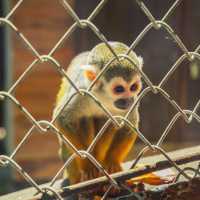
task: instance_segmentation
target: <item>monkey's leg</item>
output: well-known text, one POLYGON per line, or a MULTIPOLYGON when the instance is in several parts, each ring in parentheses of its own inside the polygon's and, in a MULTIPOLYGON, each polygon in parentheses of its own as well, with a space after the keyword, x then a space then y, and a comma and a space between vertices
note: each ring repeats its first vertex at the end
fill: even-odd
POLYGON ((108 150, 109 149, 114 137, 116 133, 116 127, 112 124, 110 124, 105 131, 101 136, 97 142, 94 148, 94 149, 93 153, 96 159, 100 162, 102 162, 104 160, 108 150))
MULTIPOLYGON (((121 166, 120 166, 124 161, 130 151, 133 147, 134 144, 137 137, 137 134, 130 131, 130 129, 126 128, 121 128, 116 134, 115 138, 114 138, 109 150, 108 151, 104 162, 108 169, 109 173, 114 173, 120 171, 121 171, 121 166)), ((136 182, 144 182, 148 184, 154 185, 158 185, 163 184, 167 182, 167 177, 162 177, 153 173, 147 173, 147 174, 126 181, 126 183, 129 187, 134 186, 136 182)), ((135 167, 139 167, 141 166, 137 166, 135 167)))
MULTIPOLYGON (((105 133, 104 132, 103 136, 99 138, 99 139, 90 153, 91 153, 94 158, 101 164, 101 162, 104 158, 108 149, 110 144, 111 144, 114 128, 113 126, 109 126, 105 133)), ((90 160, 86 159, 82 161, 82 165, 81 168, 83 172, 82 181, 93 179, 104 175, 99 170, 90 160)), ((102 120, 98 119, 94 119, 94 123, 95 127, 93 134, 97 134, 102 125, 100 122, 101 121, 102 123, 102 120)), ((91 141, 87 143, 87 146, 88 148, 91 144, 94 138, 94 136, 91 141)), ((85 133, 88 129, 84 129, 85 133)))
MULTIPOLYGON (((102 164, 104 160, 108 150, 109 149, 117 130, 117 127, 112 123, 110 124, 109 124, 107 128, 106 128, 101 136, 97 141, 92 152, 92 153, 98 161, 102 164)), ((106 121, 105 117, 104 119, 96 119, 96 123, 95 124, 97 132, 98 133, 101 129, 105 123, 106 121)))
MULTIPOLYGON (((104 160, 107 150, 108 150, 116 131, 116 127, 112 124, 110 124, 105 131, 97 141, 97 142, 94 146, 93 150, 90 152, 101 165, 103 160, 104 160)), ((87 160, 85 163, 84 168, 85 176, 84 180, 87 180, 99 177, 99 176, 103 176, 103 175, 94 164, 87 160)), ((105 123, 106 122, 106 118, 94 118, 95 133, 96 135, 105 123)))
POLYGON ((137 136, 135 133, 131 132, 129 128, 123 127, 117 131, 115 136, 109 149, 104 160, 104 165, 108 168, 109 172, 110 173, 114 173, 122 170, 121 167, 121 163, 124 162, 124 161, 127 156, 129 152, 133 146, 137 137, 137 136))
MULTIPOLYGON (((108 150, 107 149, 106 154, 103 161, 102 160, 103 165, 108 172, 110 174, 122 171, 121 164, 124 161, 132 147, 138 135, 131 133, 130 129, 123 127, 123 128, 116 130, 111 143, 108 150)), ((109 193, 109 194, 114 195, 118 195, 120 191, 118 190, 120 189, 112 188, 109 193)), ((105 186, 99 190, 103 191, 107 191, 108 187, 109 186, 105 186)))

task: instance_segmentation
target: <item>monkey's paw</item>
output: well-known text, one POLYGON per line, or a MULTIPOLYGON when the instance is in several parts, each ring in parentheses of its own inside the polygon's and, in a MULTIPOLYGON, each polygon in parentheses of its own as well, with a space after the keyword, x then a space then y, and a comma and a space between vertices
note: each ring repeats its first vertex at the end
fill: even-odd
POLYGON ((120 164, 115 162, 109 161, 110 162, 106 162, 103 166, 108 173, 109 174, 111 174, 119 172, 123 170, 120 164))
POLYGON ((82 171, 81 174, 81 182, 86 181, 97 178, 101 176, 103 176, 103 174, 99 171, 100 170, 94 167, 88 167, 87 170, 82 171))
MULTIPOLYGON (((81 172, 81 180, 80 182, 91 180, 96 178, 104 176, 104 173, 100 170, 94 166, 90 165, 89 164, 85 170, 81 172)), ((107 164, 102 164, 102 165, 108 174, 110 175, 114 173, 122 171, 120 164, 115 163, 105 163, 107 164)), ((90 189, 87 194, 91 194, 96 195, 103 196, 106 191, 107 191, 110 186, 110 184, 109 184, 105 186, 100 186, 93 189, 90 189)), ((119 189, 112 187, 109 192, 109 196, 116 196, 120 191, 119 189)))
MULTIPOLYGON (((92 165, 90 165, 88 164, 86 168, 81 172, 81 182, 89 180, 103 176, 104 176, 104 173, 96 167, 92 165)), ((122 168, 120 164, 116 163, 106 162, 107 163, 103 163, 102 165, 105 170, 109 175, 115 173, 122 171, 122 168)))

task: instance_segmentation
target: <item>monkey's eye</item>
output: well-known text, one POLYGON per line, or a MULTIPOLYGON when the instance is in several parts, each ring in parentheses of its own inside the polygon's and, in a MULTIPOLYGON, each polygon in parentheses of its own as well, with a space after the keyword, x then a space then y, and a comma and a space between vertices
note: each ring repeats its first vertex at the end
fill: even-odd
POLYGON ((130 90, 130 91, 135 92, 133 91, 137 91, 138 87, 138 84, 136 83, 135 83, 131 85, 130 90))
POLYGON ((113 93, 119 94, 124 92, 125 90, 125 89, 122 85, 119 85, 115 86, 113 90, 115 92, 113 93))

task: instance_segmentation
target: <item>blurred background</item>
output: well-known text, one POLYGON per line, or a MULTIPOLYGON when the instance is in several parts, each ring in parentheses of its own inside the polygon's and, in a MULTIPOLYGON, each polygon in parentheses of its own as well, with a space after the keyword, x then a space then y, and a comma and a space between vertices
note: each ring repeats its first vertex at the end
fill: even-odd
MULTIPOLYGON (((40 0, 31 0, 23 2, 10 19, 27 38, 38 52, 42 55, 48 54, 61 37, 74 22, 67 12, 58 1, 40 0)), ((60 82, 60 75, 49 62, 38 64, 15 90, 14 95, 25 108, 38 120, 50 120, 60 82)), ((109 0, 93 22, 109 41, 120 41, 130 45, 150 21, 144 14, 134 0, 125 1, 109 0)), ((42 183, 51 180, 62 165, 58 155, 58 142, 56 136, 52 134, 42 134, 34 129, 33 133, 14 158, 21 167, 38 183, 42 183)), ((156 31, 152 28, 135 49, 136 53, 144 58, 144 71, 155 85, 159 83, 175 62, 183 54, 165 30, 156 31)), ((0 27, 0 90, 7 90, 36 58, 26 47, 15 32, 4 25, 0 27)), ((199 61, 195 60, 191 63, 184 61, 169 80, 164 88, 183 109, 193 109, 200 96, 200 74, 199 61)), ((141 121, 139 130, 152 142, 157 142, 163 132, 176 112, 161 96, 150 94, 142 100, 140 108, 141 121)), ((32 125, 24 116, 15 105, 7 101, 0 101, 0 153, 9 155, 25 135, 32 125)), ((200 42, 200 2, 196 0, 183 1, 169 18, 167 22, 175 31, 189 50, 193 51, 200 42)), ((72 58, 79 52, 90 49, 101 41, 88 29, 83 30, 77 29, 52 56, 66 69, 72 58)), ((171 130, 162 147, 167 151, 199 144, 200 136, 199 132, 200 127, 195 121, 188 126, 181 118, 171 130)), ((13 170, 9 167, 0 169, 0 194, 17 190, 29 186, 22 177, 13 170)), ((100 0, 68 0, 70 4, 78 14, 80 18, 87 18, 100 0)), ((161 19, 175 0, 149 0, 144 1, 156 19, 161 19)), ((4 18, 9 11, 19 1, 15 0, 0 0, 0 16, 4 18)), ((137 146, 133 153, 137 153, 144 145, 138 139, 137 146)))

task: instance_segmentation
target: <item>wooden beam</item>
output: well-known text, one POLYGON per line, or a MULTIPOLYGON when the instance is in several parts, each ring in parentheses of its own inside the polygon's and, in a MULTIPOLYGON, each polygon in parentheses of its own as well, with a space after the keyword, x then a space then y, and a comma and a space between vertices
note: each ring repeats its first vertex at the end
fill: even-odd
MULTIPOLYGON (((165 159, 164 160, 162 155, 157 155, 153 156, 142 159, 140 163, 147 163, 149 164, 141 168, 136 169, 132 169, 118 173, 112 175, 113 178, 119 182, 125 180, 142 175, 149 172, 152 172, 172 167, 170 163, 165 159)), ((184 163, 184 167, 189 167, 196 168, 199 162, 194 162, 200 160, 200 146, 195 146, 197 147, 193 147, 175 151, 168 153, 171 159, 179 165, 183 165, 184 163)), ((81 183, 63 188, 60 187, 60 185, 61 181, 58 181, 55 187, 55 189, 61 196, 65 197, 69 195, 82 192, 92 188, 104 185, 108 183, 108 181, 105 177, 101 177, 96 179, 81 183)), ((42 196, 41 195, 33 196, 36 192, 37 191, 33 188, 28 188, 30 189, 23 190, 9 195, 3 196, 0 200, 4 200, 15 199, 20 198, 26 200, 38 200, 42 198, 42 196)), ((129 168, 132 162, 128 162, 124 164, 124 168, 129 168)), ((45 185, 48 186, 48 184, 45 185)))

